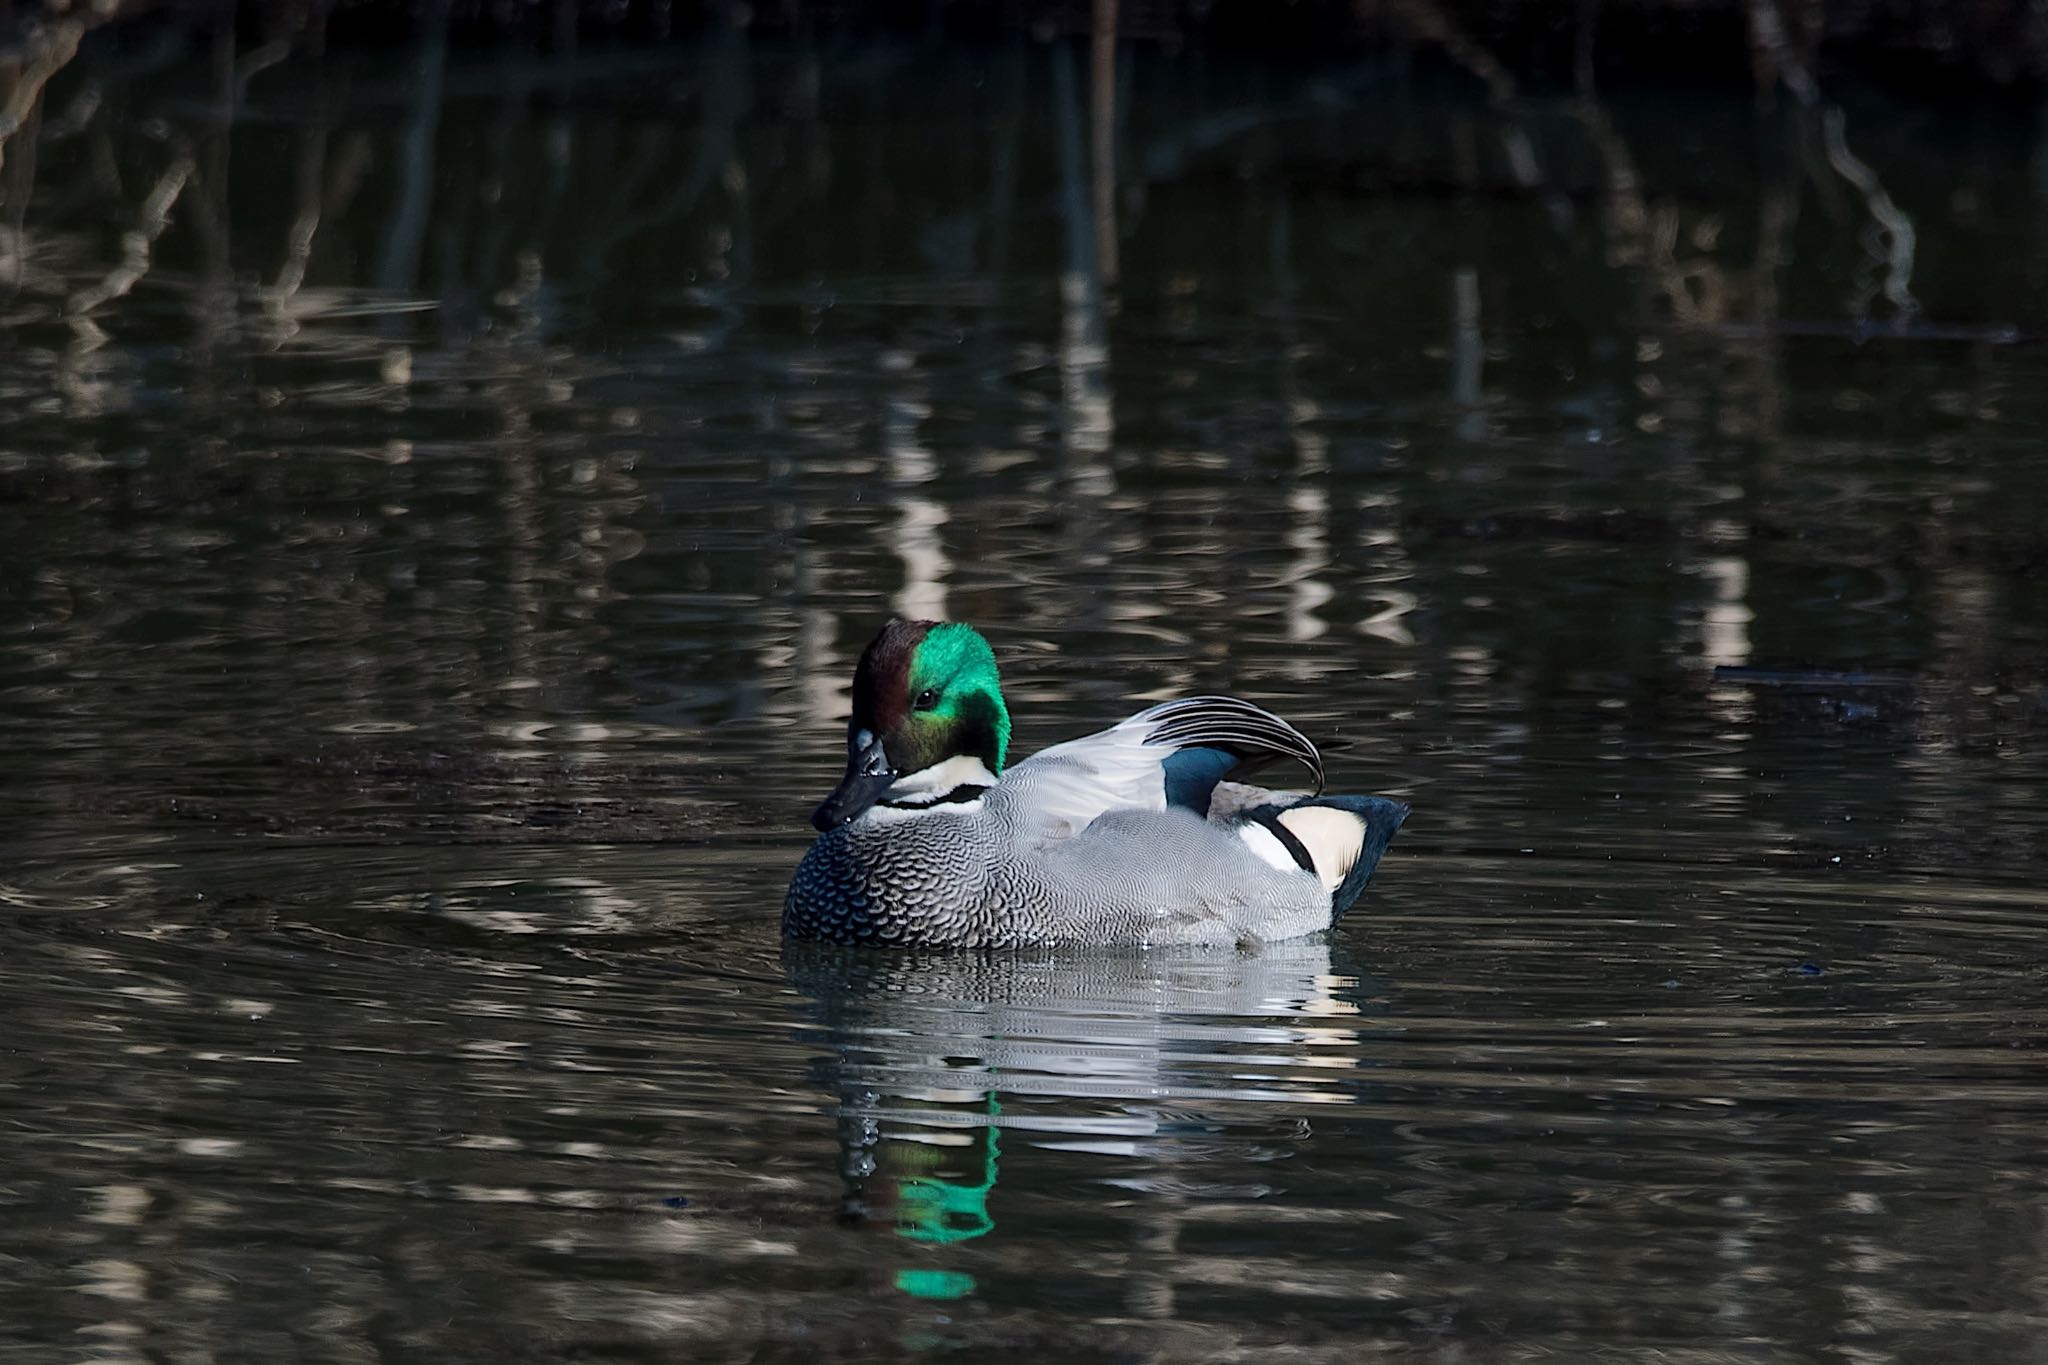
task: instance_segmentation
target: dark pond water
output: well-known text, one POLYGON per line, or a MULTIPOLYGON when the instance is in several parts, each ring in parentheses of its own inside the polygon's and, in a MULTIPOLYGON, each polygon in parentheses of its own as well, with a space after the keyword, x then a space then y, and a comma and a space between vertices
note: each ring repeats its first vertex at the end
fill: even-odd
POLYGON ((966 53, 715 42, 708 52, 508 59, 429 47, 383 60, 102 35, 52 78, 37 122, 6 145, 0 376, 0 1356, 19 1361, 710 1359, 2037 1361, 2048 1318, 2048 812, 2048 356, 2048 152, 2026 120, 1883 104, 1760 112, 1749 95, 1485 100, 1401 67, 1278 73, 1188 54, 1126 63, 1111 205, 1121 284, 1101 291, 1084 62, 1036 44, 966 53), (916 958, 784 954, 775 921, 809 806, 834 781, 852 659, 892 611, 975 620, 996 640, 1027 750, 1184 690, 1229 689, 1273 706, 1329 745, 1333 787, 1403 796, 1416 810, 1361 909, 1332 938, 1245 955, 916 958))

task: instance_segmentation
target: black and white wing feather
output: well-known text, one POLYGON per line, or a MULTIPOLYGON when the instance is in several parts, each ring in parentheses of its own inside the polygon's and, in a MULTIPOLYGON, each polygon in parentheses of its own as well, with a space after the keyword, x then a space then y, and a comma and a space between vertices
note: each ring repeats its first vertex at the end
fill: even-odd
POLYGON ((1291 724, 1258 706, 1236 698, 1212 695, 1182 699, 1149 709, 1124 724, 1150 722, 1153 727, 1146 743, 1176 750, 1199 748, 1219 750, 1233 755, 1238 761, 1226 774, 1238 777, 1283 758, 1300 763, 1313 778, 1315 793, 1321 793, 1326 779, 1320 755, 1313 743, 1291 724))
POLYGON ((1305 766, 1320 793, 1325 776, 1316 746, 1291 725, 1252 703, 1220 695, 1175 700, 1146 710, 1106 730, 1047 748, 1007 770, 998 785, 1005 806, 1033 837, 1062 838, 1076 834, 1104 812, 1125 808, 1163 810, 1171 803, 1206 810, 1209 793, 1220 781, 1286 758, 1305 766))

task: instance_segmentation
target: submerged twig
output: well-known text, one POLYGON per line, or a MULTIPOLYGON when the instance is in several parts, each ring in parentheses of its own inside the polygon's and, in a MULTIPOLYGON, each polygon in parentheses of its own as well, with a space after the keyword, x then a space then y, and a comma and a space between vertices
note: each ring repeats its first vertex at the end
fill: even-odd
POLYGON ((0 166, 5 166, 5 144, 27 124, 39 105, 44 88, 50 79, 76 55, 86 24, 82 20, 68 19, 51 24, 31 40, 29 60, 0 106, 0 166))
POLYGON ((1759 79, 1764 80, 1773 75, 1804 105, 1811 107, 1819 101, 1819 89, 1805 63, 1793 48, 1774 0, 1751 0, 1748 10, 1752 48, 1761 57, 1759 79))
POLYGON ((1437 45, 1454 61, 1485 83, 1494 104, 1505 104, 1514 97, 1517 88, 1514 77, 1494 53, 1468 34, 1435 0, 1393 0, 1389 8, 1414 38, 1437 45))
POLYGON ((108 302, 127 295, 149 270, 152 246, 167 224, 170 211, 196 170, 196 162, 190 147, 180 147, 172 162, 147 195, 142 206, 137 226, 122 235, 122 260, 96 283, 72 294, 65 304, 64 312, 80 330, 97 330, 89 315, 108 302))
MULTIPOLYGON (((1920 311, 1910 288, 1918 238, 1910 219, 1891 198, 1870 166, 1851 153, 1845 137, 1846 116, 1838 103, 1823 103, 1819 84, 1792 45, 1775 0, 1751 0, 1748 9, 1753 46, 1769 60, 1770 69, 1804 107, 1821 109, 1824 151, 1830 168, 1860 194, 1874 227, 1874 242, 1866 248, 1884 271, 1882 291, 1895 310, 1895 324, 1910 324, 1920 311)), ((1866 291, 1856 302, 1859 315, 1866 310, 1869 296, 1866 291)))
POLYGON ((1829 106, 1823 117, 1824 144, 1829 165, 1859 192, 1876 227, 1885 270, 1884 294, 1896 311, 1895 320, 1902 324, 1911 322, 1919 310, 1910 290, 1917 238, 1911 220, 1896 205, 1869 166, 1849 151, 1844 134, 1845 116, 1839 106, 1829 106))
POLYGON ((415 60, 414 100, 400 148, 401 179, 398 203, 387 223, 376 275, 377 288, 390 295, 410 294, 416 285, 419 259, 432 195, 435 160, 435 141, 442 109, 442 85, 448 52, 449 0, 433 0, 425 16, 424 38, 415 60))
POLYGON ((1106 289, 1115 287, 1119 274, 1119 249, 1115 197, 1117 0, 1095 0, 1091 44, 1091 148, 1092 191, 1096 250, 1095 265, 1099 281, 1106 289))

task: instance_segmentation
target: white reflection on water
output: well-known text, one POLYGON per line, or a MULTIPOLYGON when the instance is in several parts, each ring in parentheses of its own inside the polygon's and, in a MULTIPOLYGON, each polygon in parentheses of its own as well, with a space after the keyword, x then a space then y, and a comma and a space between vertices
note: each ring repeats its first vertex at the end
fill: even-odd
POLYGON ((1452 273, 1450 357, 1451 361, 1450 400, 1459 413, 1453 426, 1460 439, 1477 442, 1485 437, 1487 431, 1482 384, 1484 341, 1481 331, 1481 301, 1478 274, 1472 266, 1461 266, 1452 273))
MULTIPOLYGON (((863 1058, 843 1072, 842 1083, 881 1088, 909 1099, 948 1092, 1041 1095, 1167 1103, 1197 1098, 1337 1103, 1348 1097, 1317 1084, 1315 1055, 1292 1049, 1352 1046, 1356 1035, 1337 1021, 1357 1015, 1357 1005, 1331 994, 1338 985, 1355 990, 1356 978, 1334 974, 1327 944, 1311 941, 1269 946, 1256 954, 1197 957, 1076 957, 1056 963, 984 961, 961 973, 928 963, 883 968, 871 991, 915 990, 913 1001, 869 993, 849 1004, 859 1021, 848 1037, 863 1058), (1233 1065, 1221 1075, 1212 1066, 1228 1051, 1233 1065)), ((1160 1118, 1142 1108, 1126 1109, 1105 1128, 1090 1128, 1101 1116, 1076 1116, 1050 1124, 1059 1131, 1159 1132, 1160 1118)), ((1016 1128, 1051 1122, 1042 1118, 1008 1123, 1016 1128)), ((934 1118, 938 1126, 956 1126, 957 1116, 934 1118)))
MULTIPOLYGON (((944 504, 915 490, 937 478, 938 468, 933 453, 919 438, 920 425, 932 414, 928 395, 919 383, 907 382, 887 399, 881 429, 881 443, 888 463, 892 500, 898 516, 893 545, 903 565, 903 585, 892 599, 896 615, 906 619, 944 620, 947 615, 946 581, 952 569, 941 536, 949 516, 944 504)), ((895 351, 885 359, 885 368, 906 375, 916 373, 916 357, 895 351)))
POLYGON ((1059 364, 1065 418, 1062 429, 1063 448, 1069 457, 1068 474, 1079 492, 1092 496, 1106 496, 1115 490, 1115 479, 1106 459, 1115 439, 1114 409, 1109 379, 1108 350, 1101 318, 1101 295, 1093 278, 1075 270, 1061 275, 1062 328, 1059 364))
POLYGON ((1080 103, 1082 96, 1074 76, 1072 55, 1063 46, 1054 48, 1053 61, 1065 250, 1060 276, 1061 334, 1058 355, 1064 418, 1062 437, 1066 476, 1076 493, 1099 498, 1114 492, 1115 482, 1107 458, 1116 437, 1109 362, 1110 354, 1102 264, 1096 253, 1097 228, 1083 164, 1080 103))
MULTIPOLYGON (((1283 202, 1268 233, 1275 306, 1280 324, 1278 384, 1294 459, 1293 482, 1286 499, 1292 516, 1284 539, 1295 555, 1287 573, 1291 583, 1286 632, 1291 643, 1302 644, 1327 634, 1330 624, 1318 613, 1336 594, 1327 577, 1333 568, 1331 547, 1330 442, 1320 425, 1325 417, 1322 407, 1304 388, 1299 370, 1302 351, 1298 318, 1298 282, 1293 268, 1294 226, 1292 208, 1283 202)), ((1317 674, 1305 652, 1296 651, 1289 662, 1292 676, 1305 680, 1317 674)))
MULTIPOLYGON (((1703 557, 1698 570, 1712 585, 1712 599, 1703 608, 1700 624, 1701 650, 1704 662, 1711 666, 1741 667, 1751 662, 1749 627, 1755 615, 1747 603, 1751 576, 1747 560, 1739 554, 1703 557)), ((1727 520, 1717 520, 1708 527, 1710 539, 1717 544, 1740 543, 1741 527, 1727 520)))
MULTIPOLYGON (((1287 638, 1298 644, 1316 639, 1328 632, 1328 624, 1317 612, 1335 596, 1333 587, 1322 577, 1331 567, 1328 539, 1329 496, 1325 486, 1309 480, 1304 460, 1304 475, 1287 494, 1287 504, 1295 519, 1286 534, 1286 542, 1297 554, 1290 568, 1291 587, 1287 617, 1287 638)), ((1294 660, 1296 677, 1310 675, 1305 656, 1297 655, 1294 660)))

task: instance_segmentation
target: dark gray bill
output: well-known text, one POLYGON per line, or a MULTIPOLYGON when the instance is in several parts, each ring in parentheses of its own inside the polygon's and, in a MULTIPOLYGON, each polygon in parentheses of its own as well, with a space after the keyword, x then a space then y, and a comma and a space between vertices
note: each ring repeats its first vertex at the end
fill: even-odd
POLYGON ((819 832, 826 832, 855 820, 875 804, 898 777, 890 763, 882 739, 861 731, 850 741, 848 766, 841 783, 812 813, 811 822, 819 832))

